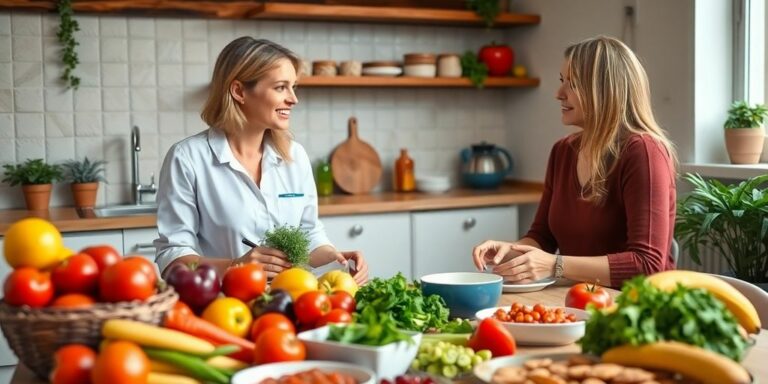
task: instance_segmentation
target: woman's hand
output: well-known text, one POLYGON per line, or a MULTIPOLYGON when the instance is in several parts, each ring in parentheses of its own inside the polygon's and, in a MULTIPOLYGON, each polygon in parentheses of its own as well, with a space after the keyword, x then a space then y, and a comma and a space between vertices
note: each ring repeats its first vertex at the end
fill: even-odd
POLYGON ((512 247, 514 243, 500 241, 488 240, 475 247, 474 248, 472 254, 474 263, 478 270, 483 271, 485 270, 487 265, 498 265, 505 261, 521 254, 521 252, 515 251, 512 247))
POLYGON ((353 277, 358 285, 362 285, 366 283, 368 279, 368 265, 360 251, 341 251, 336 253, 336 257, 338 262, 346 266, 350 260, 354 262, 354 268, 350 268, 349 272, 353 277))
POLYGON ((520 254, 492 268, 494 273, 503 276, 504 281, 523 284, 550 277, 554 275, 554 271, 556 256, 540 249, 530 246, 518 244, 510 244, 510 251, 519 253, 520 254))
POLYGON ((234 260, 232 264, 245 263, 252 263, 257 262, 262 264, 266 273, 267 278, 271 279, 276 275, 284 270, 292 267, 292 264, 287 260, 287 256, 283 252, 273 248, 265 247, 255 247, 239 258, 234 260))

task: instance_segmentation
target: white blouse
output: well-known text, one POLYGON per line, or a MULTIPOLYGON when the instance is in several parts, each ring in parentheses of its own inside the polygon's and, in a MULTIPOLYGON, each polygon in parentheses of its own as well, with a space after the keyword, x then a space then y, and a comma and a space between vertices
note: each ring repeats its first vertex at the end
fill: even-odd
POLYGON ((242 243, 243 237, 258 244, 264 237, 266 231, 280 225, 299 226, 308 232, 311 251, 322 245, 331 244, 318 217, 318 202, 311 164, 307 154, 300 144, 293 142, 290 150, 292 161, 287 163, 272 146, 265 142, 262 163, 261 189, 253 180, 232 153, 224 133, 217 129, 209 129, 173 145, 166 156, 161 170, 157 198, 158 205, 157 220, 159 238, 154 241, 156 249, 156 261, 161 272, 178 257, 191 254, 213 257, 235 259, 251 249, 242 243))

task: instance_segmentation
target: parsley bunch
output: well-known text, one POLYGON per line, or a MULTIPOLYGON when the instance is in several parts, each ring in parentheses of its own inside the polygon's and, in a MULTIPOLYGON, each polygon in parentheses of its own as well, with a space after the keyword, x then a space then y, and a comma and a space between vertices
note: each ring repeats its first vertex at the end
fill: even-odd
POLYGON ((300 267, 309 264, 309 247, 310 243, 307 232, 301 228, 286 225, 277 227, 275 229, 266 231, 265 236, 262 242, 264 246, 277 249, 285 253, 290 263, 294 266, 300 267))
POLYGON ((738 324, 731 312, 709 292, 703 289, 691 288, 680 285, 672 292, 663 291, 653 286, 643 277, 637 277, 623 284, 622 293, 616 300, 617 309, 609 313, 589 307, 591 316, 587 322, 585 335, 580 341, 583 352, 598 355, 613 347, 626 344, 640 345, 663 341, 677 341, 701 347, 726 356, 736 361, 740 361, 744 355, 747 343, 739 333, 738 324))

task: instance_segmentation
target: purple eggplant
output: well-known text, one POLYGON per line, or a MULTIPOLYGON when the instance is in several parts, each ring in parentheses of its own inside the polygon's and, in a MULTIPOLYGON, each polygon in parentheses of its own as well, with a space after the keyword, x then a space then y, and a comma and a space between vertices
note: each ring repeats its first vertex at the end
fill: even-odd
POLYGON ((274 289, 263 294, 255 299, 252 305, 252 311, 254 319, 266 313, 279 313, 284 315, 293 321, 295 321, 295 316, 293 308, 293 302, 291 296, 287 291, 280 289, 274 289))

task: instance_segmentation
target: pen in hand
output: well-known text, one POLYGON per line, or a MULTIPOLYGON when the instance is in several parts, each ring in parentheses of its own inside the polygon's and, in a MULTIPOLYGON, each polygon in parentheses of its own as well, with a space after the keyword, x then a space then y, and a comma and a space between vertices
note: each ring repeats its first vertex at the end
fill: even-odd
POLYGON ((245 238, 242 238, 242 243, 251 247, 254 248, 258 247, 259 246, 255 243, 245 238))

